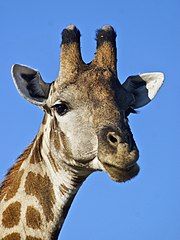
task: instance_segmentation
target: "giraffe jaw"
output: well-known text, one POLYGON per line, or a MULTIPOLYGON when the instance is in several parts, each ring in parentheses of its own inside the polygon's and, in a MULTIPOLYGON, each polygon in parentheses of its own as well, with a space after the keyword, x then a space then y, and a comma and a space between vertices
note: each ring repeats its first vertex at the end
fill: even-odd
POLYGON ((124 168, 119 168, 115 166, 104 163, 104 167, 106 171, 112 180, 118 182, 125 182, 133 178, 138 175, 140 169, 138 164, 136 163, 135 163, 132 165, 128 167, 124 168))
POLYGON ((125 182, 133 178, 139 174, 140 168, 136 161, 130 165, 122 168, 118 166, 100 161, 98 157, 95 157, 89 164, 90 168, 95 170, 96 171, 102 171, 107 172, 107 173, 112 180, 118 182, 125 182))

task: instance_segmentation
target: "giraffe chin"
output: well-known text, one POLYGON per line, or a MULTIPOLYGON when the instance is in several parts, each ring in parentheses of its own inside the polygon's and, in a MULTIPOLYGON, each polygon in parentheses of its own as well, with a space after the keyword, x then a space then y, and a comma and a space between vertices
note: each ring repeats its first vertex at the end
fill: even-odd
POLYGON ((103 164, 106 171, 112 180, 118 182, 125 182, 133 178, 138 175, 138 174, 140 170, 139 166, 136 162, 134 165, 123 169, 124 168, 118 168, 115 166, 104 163, 105 164, 103 164))

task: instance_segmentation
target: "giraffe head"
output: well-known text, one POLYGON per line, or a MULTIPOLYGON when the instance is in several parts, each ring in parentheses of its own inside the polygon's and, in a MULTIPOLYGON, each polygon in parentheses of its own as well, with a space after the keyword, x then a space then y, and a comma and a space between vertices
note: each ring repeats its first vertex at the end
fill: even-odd
POLYGON ((139 154, 128 123, 128 115, 136 109, 145 105, 151 101, 157 93, 163 82, 164 77, 162 73, 149 73, 128 77, 126 81, 122 84, 118 81, 116 63, 117 65, 116 52, 116 34, 114 30, 111 26, 105 26, 97 32, 96 38, 97 42, 97 50, 93 61, 89 64, 85 64, 82 59, 80 51, 80 31, 74 26, 70 26, 62 31, 62 36, 60 70, 57 79, 51 84, 45 83, 37 70, 21 65, 15 64, 12 69, 12 73, 15 84, 20 94, 30 102, 38 106, 45 111, 44 125, 46 126, 46 131, 49 131, 50 147, 52 151, 60 161, 68 162, 68 164, 77 168, 106 171, 113 180, 120 182, 126 181, 137 175, 140 167, 136 164, 139 154))

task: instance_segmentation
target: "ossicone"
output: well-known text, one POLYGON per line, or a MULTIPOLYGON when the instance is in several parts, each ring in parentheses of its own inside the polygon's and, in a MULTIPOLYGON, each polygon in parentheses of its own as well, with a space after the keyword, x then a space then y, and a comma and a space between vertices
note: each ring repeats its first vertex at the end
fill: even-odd
POLYGON ((80 31, 73 25, 71 25, 62 31, 61 54, 60 59, 60 68, 58 77, 60 81, 66 81, 73 77, 73 75, 77 73, 78 70, 84 63, 82 59, 80 48, 80 31))
POLYGON ((115 73, 113 74, 117 74, 116 69, 117 59, 116 40, 116 33, 112 26, 108 25, 105 25, 105 26, 98 30, 96 34, 97 47, 95 57, 92 63, 94 65, 96 65, 100 67, 106 67, 110 69, 115 73))

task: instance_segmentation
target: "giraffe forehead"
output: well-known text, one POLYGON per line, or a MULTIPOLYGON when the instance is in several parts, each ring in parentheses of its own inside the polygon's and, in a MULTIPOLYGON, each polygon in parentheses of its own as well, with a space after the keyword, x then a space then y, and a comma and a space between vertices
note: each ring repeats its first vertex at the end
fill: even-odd
POLYGON ((102 69, 95 69, 97 70, 92 70, 83 72, 78 74, 75 79, 71 79, 73 80, 66 82, 61 83, 63 84, 57 85, 55 81, 55 83, 52 87, 52 89, 50 93, 51 98, 51 102, 55 102, 59 100, 64 101, 74 102, 78 100, 82 101, 82 100, 86 102, 90 100, 91 102, 96 99, 99 99, 99 101, 106 100, 110 101, 113 100, 114 96, 114 92, 119 90, 121 88, 117 87, 119 88, 114 87, 113 81, 118 82, 119 87, 121 85, 120 84, 117 79, 117 78, 114 77, 110 71, 102 69))

